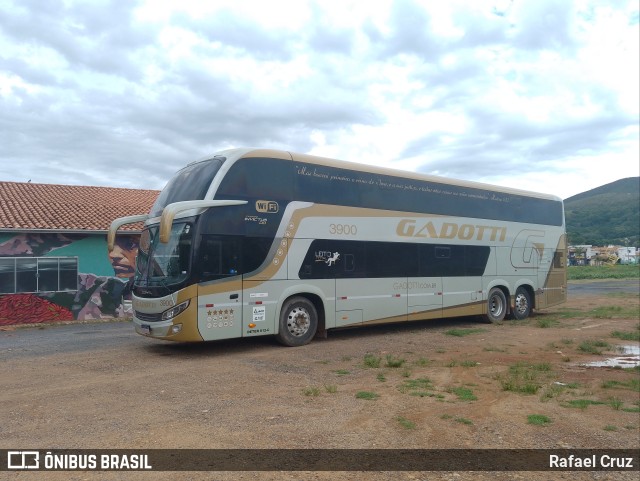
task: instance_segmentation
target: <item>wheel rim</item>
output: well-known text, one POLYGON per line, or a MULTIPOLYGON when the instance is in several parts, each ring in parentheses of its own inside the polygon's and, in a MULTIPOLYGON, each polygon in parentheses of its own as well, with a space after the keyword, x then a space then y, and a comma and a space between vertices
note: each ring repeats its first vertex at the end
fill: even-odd
POLYGON ((491 316, 496 319, 500 318, 504 310, 504 304, 501 298, 497 295, 495 295, 490 298, 489 307, 489 311, 491 316))
POLYGON ((294 336, 299 337, 305 335, 308 331, 311 325, 311 317, 309 313, 305 308, 301 307, 294 307, 289 313, 287 317, 287 323, 288 331, 294 336))
POLYGON ((522 294, 518 294, 516 297, 515 302, 515 308, 518 313, 522 315, 526 313, 528 309, 528 303, 526 295, 522 294))

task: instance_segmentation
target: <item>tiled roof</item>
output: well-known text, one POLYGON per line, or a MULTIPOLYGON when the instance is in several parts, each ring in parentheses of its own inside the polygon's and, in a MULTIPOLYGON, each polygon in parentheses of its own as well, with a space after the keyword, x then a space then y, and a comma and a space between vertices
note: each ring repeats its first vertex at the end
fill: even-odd
MULTIPOLYGON (((113 219, 120 217, 148 213, 159 192, 154 190, 142 190, 118 188, 8 182, 0 182, 0 229, 76 231, 80 230, 97 231, 106 231, 113 219)), ((137 231, 141 230, 141 224, 121 226, 121 230, 137 231)))

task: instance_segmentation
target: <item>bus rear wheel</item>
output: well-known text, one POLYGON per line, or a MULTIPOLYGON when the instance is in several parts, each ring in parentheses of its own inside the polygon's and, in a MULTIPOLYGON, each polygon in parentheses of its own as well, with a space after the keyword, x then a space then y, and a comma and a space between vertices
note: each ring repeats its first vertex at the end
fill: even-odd
POLYGON ((318 316, 315 306, 307 299, 303 297, 292 297, 283 304, 280 316, 279 327, 279 331, 276 337, 278 341, 284 345, 293 347, 297 346, 301 346, 309 343, 316 333, 318 324, 318 316))
POLYGON ((500 288, 494 287, 489 292, 487 300, 487 312, 483 317, 486 322, 495 323, 499 323, 504 319, 507 312, 507 303, 505 294, 500 288))
POLYGON ((523 320, 530 316, 531 310, 531 297, 528 291, 524 287, 519 287, 516 291, 514 302, 513 317, 517 320, 523 320))

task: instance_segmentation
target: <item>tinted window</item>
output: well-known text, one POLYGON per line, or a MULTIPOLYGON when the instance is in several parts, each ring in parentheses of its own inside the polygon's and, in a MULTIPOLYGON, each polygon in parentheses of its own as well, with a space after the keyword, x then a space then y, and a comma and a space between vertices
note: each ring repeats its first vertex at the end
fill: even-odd
POLYGON ((38 292, 57 291, 58 289, 58 258, 40 258, 38 261, 38 292))
POLYGON ((273 242, 272 238, 247 237, 243 239, 243 273, 249 273, 255 271, 263 264, 266 259, 273 242))
POLYGON ((222 164, 222 159, 216 158, 192 164, 191 164, 177 172, 174 176, 167 184, 159 195, 151 210, 151 216, 154 217, 161 215, 162 211, 167 205, 171 203, 189 200, 198 200, 203 199, 210 186, 213 179, 222 164))
POLYGON ((490 252, 490 247, 484 246, 431 245, 427 244, 381 242, 320 240, 314 240, 311 245, 300 268, 299 275, 301 279, 316 278, 352 278, 419 277, 434 277, 481 276, 484 272, 490 252))
POLYGON ((77 290, 77 266, 78 262, 76 258, 69 259, 67 258, 61 258, 59 264, 60 271, 59 276, 60 283, 59 288, 60 291, 73 291, 77 290))
POLYGON ((413 277, 417 275, 418 269, 415 260, 417 256, 417 249, 415 244, 401 243, 373 242, 369 242, 365 244, 366 254, 366 272, 368 277, 382 278, 383 277, 413 277))
POLYGON ((15 293, 15 259, 12 258, 8 259, 4 259, 0 258, 0 293, 15 293))
POLYGON ((292 199, 293 186, 292 163, 288 161, 279 159, 259 158, 245 158, 237 161, 225 176, 215 196, 217 199, 234 198, 258 200, 271 200, 288 201, 292 199))
POLYGON ((16 259, 16 292, 37 292, 37 258, 22 258, 20 259, 16 259))
POLYGON ((534 223, 561 226, 563 217, 563 205, 560 201, 496 192, 473 187, 459 186, 430 181, 406 178, 296 162, 294 166, 295 198, 301 200, 310 202, 391 210, 459 216, 534 223))
POLYGON ((242 238, 234 236, 223 236, 203 235, 199 247, 199 260, 200 276, 202 281, 217 279, 237 275, 242 272, 241 259, 241 246, 242 238))

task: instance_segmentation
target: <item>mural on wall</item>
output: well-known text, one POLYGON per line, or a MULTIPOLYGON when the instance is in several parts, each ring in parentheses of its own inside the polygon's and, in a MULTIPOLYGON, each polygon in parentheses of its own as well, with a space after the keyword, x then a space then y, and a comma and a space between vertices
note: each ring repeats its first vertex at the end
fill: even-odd
POLYGON ((139 236, 129 235, 117 236, 115 249, 107 255, 106 240, 105 236, 74 234, 44 234, 19 234, 4 240, 0 237, 0 257, 59 257, 72 256, 78 258, 78 278, 77 289, 59 292, 49 292, 0 294, 0 325, 96 319, 128 316, 123 300, 130 299, 131 286, 135 269, 135 259, 137 255, 139 236))

